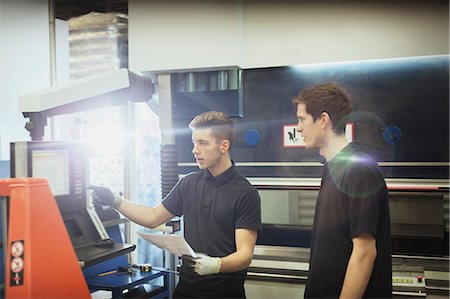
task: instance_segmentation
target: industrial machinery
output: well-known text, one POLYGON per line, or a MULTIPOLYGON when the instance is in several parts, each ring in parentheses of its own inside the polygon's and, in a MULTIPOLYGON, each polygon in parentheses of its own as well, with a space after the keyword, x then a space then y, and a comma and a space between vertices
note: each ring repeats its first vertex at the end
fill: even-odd
MULTIPOLYGON (((163 147, 161 155, 163 190, 168 191, 179 177, 198 169, 191 153, 191 138, 187 123, 197 114, 209 110, 223 111, 235 119, 236 135, 231 154, 238 169, 258 190, 261 196, 263 228, 258 236, 257 245, 246 283, 247 296, 262 298, 296 297, 301 293, 308 275, 309 248, 314 209, 322 171, 322 160, 317 151, 304 148, 301 137, 295 131, 296 118, 290 99, 302 89, 318 83, 332 81, 344 86, 352 94, 354 112, 347 126, 347 139, 359 141, 363 148, 377 160, 385 177, 389 189, 393 256, 393 282, 394 296, 410 296, 425 297, 429 294, 449 296, 449 249, 448 244, 449 184, 449 55, 421 57, 242 70, 236 67, 217 70, 187 71, 158 76, 160 106, 165 105, 160 113, 163 134, 169 142, 163 147)), ((33 124, 28 126, 34 139, 39 139, 39 129, 44 122, 37 111, 41 110, 53 114, 51 106, 43 106, 25 114, 33 124)), ((94 96, 86 94, 76 99, 81 102, 94 96)), ((104 100, 110 91, 104 91, 104 100)))
POLYGON ((427 294, 442 293, 448 297, 449 284, 448 211, 449 191, 449 55, 278 67, 243 70, 238 70, 237 82, 227 84, 227 92, 214 88, 205 90, 205 77, 215 78, 216 73, 204 71, 171 74, 172 118, 176 135, 177 168, 180 177, 197 169, 191 154, 189 133, 182 130, 197 113, 209 110, 222 110, 235 118, 236 135, 231 154, 238 169, 258 189, 261 196, 263 228, 258 237, 254 258, 247 279, 247 295, 260 298, 293 297, 301 293, 307 278, 310 238, 315 206, 322 170, 322 160, 317 151, 304 148, 301 137, 295 129, 296 115, 290 100, 302 89, 317 84, 332 81, 344 86, 352 95, 354 112, 347 126, 346 134, 349 140, 357 140, 379 163, 388 185, 391 211, 393 257, 394 269, 394 295, 406 294, 422 297, 427 294), (184 107, 181 114, 179 107, 184 107))
POLYGON ((87 197, 86 183, 87 179, 87 164, 85 147, 83 143, 50 141, 31 141, 29 142, 16 142, 11 144, 11 177, 20 178, 34 177, 47 179, 54 195, 71 241, 81 267, 88 267, 97 263, 128 253, 135 249, 135 245, 115 242, 110 239, 91 202, 87 197))
POLYGON ((85 282, 69 237, 64 226, 64 223, 47 181, 43 179, 25 178, 27 179, 0 179, 0 195, 2 210, 2 236, 3 252, 2 273, 6 273, 2 290, 2 297, 11 298, 90 298, 89 290, 85 282))
MULTIPOLYGON (((33 141, 19 141, 11 144, 11 176, 17 178, 15 182, 34 182, 32 178, 46 182, 49 205, 53 204, 54 208, 47 211, 44 204, 40 213, 36 212, 42 197, 40 192, 29 193, 28 202, 23 205, 30 210, 21 210, 21 218, 25 217, 35 227, 26 227, 26 231, 40 228, 40 235, 45 234, 41 242, 29 241, 37 238, 36 234, 27 235, 21 239, 25 247, 29 261, 25 256, 25 275, 15 274, 19 278, 6 281, 6 295, 10 298, 33 295, 49 298, 54 297, 81 297, 97 290, 110 291, 113 298, 123 297, 125 293, 133 295, 138 286, 145 284, 156 279, 163 281, 163 285, 149 288, 145 295, 164 298, 168 296, 169 273, 147 267, 130 267, 127 255, 137 247, 133 244, 126 243, 127 233, 118 227, 128 220, 119 218, 119 214, 112 210, 104 212, 93 206, 87 189, 89 168, 87 144, 81 141, 43 141, 44 133, 48 117, 106 107, 126 105, 130 102, 145 102, 154 109, 158 109, 152 97, 155 87, 150 78, 122 69, 86 77, 20 97, 20 108, 24 115, 30 119, 25 126, 33 141), (56 284, 60 281, 61 286, 53 287, 48 286, 53 281, 49 278, 46 260, 53 251, 48 248, 58 248, 64 246, 63 252, 68 252, 69 258, 59 259, 56 263, 58 269, 69 269, 69 274, 76 270, 79 276, 73 276, 73 282, 64 281, 68 276, 60 273, 58 280, 54 280, 56 284), (49 225, 36 225, 38 217, 56 218, 62 221, 49 225), (113 269, 131 269, 124 275, 114 275, 113 269), (36 247, 43 242, 49 242, 39 251, 36 247), (24 285, 21 289, 16 287, 16 281, 24 285), (28 265, 32 258, 34 268, 28 265), (42 279, 48 280, 42 284, 42 279)), ((14 216, 18 215, 13 208, 19 200, 9 197, 9 193, 3 190, 9 202, 2 207, 2 218, 4 231, 17 229, 17 220, 14 216)), ((18 238, 11 239, 12 234, 4 233, 2 241, 7 243, 18 238)), ((9 253, 5 252, 2 256, 5 260, 9 253)), ((53 263, 49 262, 48 266, 52 267, 53 263)))

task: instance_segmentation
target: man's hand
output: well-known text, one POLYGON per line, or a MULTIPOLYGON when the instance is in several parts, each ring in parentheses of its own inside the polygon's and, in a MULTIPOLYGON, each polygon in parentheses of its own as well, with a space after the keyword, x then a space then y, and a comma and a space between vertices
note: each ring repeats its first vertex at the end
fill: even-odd
POLYGON ((111 206, 117 209, 120 206, 122 198, 119 196, 112 193, 111 190, 105 187, 101 186, 90 186, 86 188, 93 191, 92 192, 93 203, 99 205, 107 206, 111 206))
POLYGON ((206 275, 219 273, 221 266, 221 262, 219 257, 211 257, 207 255, 197 253, 197 258, 193 259, 194 264, 193 266, 196 273, 200 275, 206 275))

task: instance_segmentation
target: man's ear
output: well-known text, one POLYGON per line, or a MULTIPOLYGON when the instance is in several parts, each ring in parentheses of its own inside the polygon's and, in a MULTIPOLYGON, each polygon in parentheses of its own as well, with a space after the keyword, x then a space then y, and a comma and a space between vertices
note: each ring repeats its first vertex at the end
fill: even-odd
POLYGON ((323 129, 329 126, 330 127, 332 127, 332 124, 331 119, 328 113, 323 111, 320 117, 320 123, 323 129))
POLYGON ((229 151, 230 147, 230 143, 229 140, 223 140, 221 143, 220 147, 220 151, 224 153, 229 151))

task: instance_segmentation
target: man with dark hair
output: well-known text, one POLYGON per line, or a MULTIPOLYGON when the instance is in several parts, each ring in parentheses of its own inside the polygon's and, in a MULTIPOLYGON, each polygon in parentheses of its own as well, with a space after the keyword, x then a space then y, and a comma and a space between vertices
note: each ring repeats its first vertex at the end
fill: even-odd
POLYGON ((256 189, 236 170, 229 153, 234 134, 233 122, 228 116, 221 112, 209 111, 196 116, 189 125, 192 131, 193 154, 201 171, 189 174, 182 178, 159 205, 152 207, 138 205, 124 199, 104 187, 91 186, 94 203, 112 206, 132 221, 149 228, 154 228, 168 221, 175 216, 184 216, 184 236, 195 252, 201 253, 192 262, 184 259, 180 272, 180 279, 172 298, 245 298, 244 282, 247 270, 253 258, 253 252, 257 237, 257 233, 261 228, 261 217, 260 198, 256 189))
POLYGON ((297 131, 301 133, 306 148, 318 148, 320 154, 326 160, 315 212, 311 244, 310 263, 308 282, 305 291, 305 298, 392 298, 392 279, 390 218, 387 188, 382 174, 375 160, 363 152, 356 142, 348 143, 345 134, 345 127, 352 109, 351 99, 342 87, 332 83, 328 83, 304 89, 291 100, 297 108, 297 131))

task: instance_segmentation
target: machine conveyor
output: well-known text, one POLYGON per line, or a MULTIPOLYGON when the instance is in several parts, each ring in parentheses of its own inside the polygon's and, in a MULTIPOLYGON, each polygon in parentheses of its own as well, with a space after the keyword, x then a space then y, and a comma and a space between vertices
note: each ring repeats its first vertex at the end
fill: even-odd
MULTIPOLYGON (((301 291, 304 287, 307 281, 309 265, 309 248, 257 245, 254 252, 254 258, 249 268, 247 276, 246 288, 251 295, 255 291, 253 287, 261 282, 275 285, 280 289, 292 289, 292 284, 297 285, 295 292, 301 291)), ((393 271, 393 294, 394 298, 412 297, 415 298, 449 298, 449 257, 443 257, 402 255, 392 255, 393 271)), ((262 295, 266 298, 271 298, 271 294, 267 293, 262 295)))

